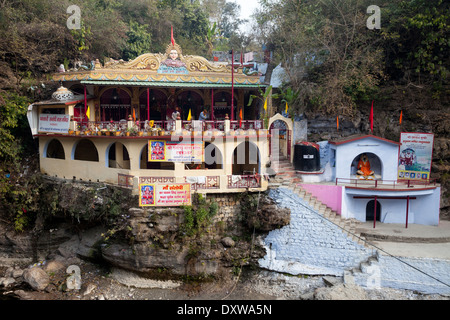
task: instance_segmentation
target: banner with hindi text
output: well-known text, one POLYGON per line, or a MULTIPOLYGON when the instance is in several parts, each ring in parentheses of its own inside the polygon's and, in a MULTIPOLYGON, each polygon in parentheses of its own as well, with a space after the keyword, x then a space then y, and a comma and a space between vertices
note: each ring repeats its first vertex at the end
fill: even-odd
POLYGON ((434 138, 434 134, 430 133, 421 133, 401 132, 400 141, 401 144, 399 152, 398 173, 398 179, 403 180, 429 180, 430 176, 434 138))
POLYGON ((143 207, 148 206, 174 206, 191 205, 191 192, 189 183, 170 183, 166 184, 141 184, 139 187, 139 206, 143 207))

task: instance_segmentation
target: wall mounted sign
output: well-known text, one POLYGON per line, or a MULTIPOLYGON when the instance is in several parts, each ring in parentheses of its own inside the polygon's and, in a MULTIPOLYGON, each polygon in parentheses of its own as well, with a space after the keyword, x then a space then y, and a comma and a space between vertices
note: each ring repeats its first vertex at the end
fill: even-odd
POLYGON ((430 133, 418 133, 402 132, 400 139, 401 146, 399 151, 398 174, 398 180, 429 180, 430 176, 434 138, 434 134, 430 133))
POLYGON ((148 157, 149 162, 159 161, 180 162, 185 163, 189 163, 194 162, 199 163, 203 162, 204 148, 204 142, 202 141, 171 141, 153 140, 149 140, 148 147, 149 152, 148 157))
POLYGON ((181 183, 177 184, 140 184, 139 189, 139 206, 143 207, 150 206, 174 206, 191 205, 191 192, 189 183, 181 183))
POLYGON ((38 130, 39 132, 58 133, 68 133, 70 122, 70 116, 63 114, 39 114, 39 125, 38 130))

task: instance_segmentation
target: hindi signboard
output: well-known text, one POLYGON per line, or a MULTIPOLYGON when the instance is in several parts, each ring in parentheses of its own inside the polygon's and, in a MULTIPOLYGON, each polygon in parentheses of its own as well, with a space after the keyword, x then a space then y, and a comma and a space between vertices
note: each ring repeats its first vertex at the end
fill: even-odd
POLYGON ((401 180, 429 180, 430 176, 434 138, 434 134, 428 133, 420 133, 402 132, 400 139, 401 147, 400 145, 398 168, 398 178, 401 180))
POLYGON ((39 125, 38 130, 39 132, 56 133, 68 133, 70 122, 70 116, 63 114, 39 114, 39 125))
POLYGON ((191 205, 191 192, 189 183, 171 183, 167 184, 141 184, 139 187, 139 206, 143 207, 148 206, 172 206, 191 205))
POLYGON ((203 154, 204 146, 203 141, 169 141, 153 140, 149 140, 148 148, 149 152, 148 158, 150 162, 155 161, 160 161, 181 162, 188 163, 195 162, 199 163, 203 162, 203 154))

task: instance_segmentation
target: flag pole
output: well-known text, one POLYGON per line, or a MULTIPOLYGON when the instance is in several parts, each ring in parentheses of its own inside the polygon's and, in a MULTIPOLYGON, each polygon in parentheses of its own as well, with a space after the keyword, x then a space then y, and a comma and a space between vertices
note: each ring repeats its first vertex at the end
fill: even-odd
POLYGON ((150 91, 148 87, 147 90, 147 120, 150 121, 150 91))
POLYGON ((85 114, 86 120, 85 120, 87 124, 87 92, 86 85, 84 85, 84 104, 85 114))
POLYGON ((214 89, 211 89, 211 120, 214 120, 214 89))
POLYGON ((232 80, 231 105, 231 121, 235 120, 234 119, 234 52, 232 48, 231 52, 232 56, 231 63, 232 61, 232 80))
POLYGON ((373 135, 373 102, 374 102, 372 99, 372 104, 370 114, 370 128, 373 135))

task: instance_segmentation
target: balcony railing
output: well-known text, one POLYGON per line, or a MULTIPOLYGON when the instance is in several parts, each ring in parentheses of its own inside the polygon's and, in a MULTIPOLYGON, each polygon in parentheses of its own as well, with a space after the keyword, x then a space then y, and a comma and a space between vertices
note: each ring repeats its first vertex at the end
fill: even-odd
POLYGON ((190 183, 191 185, 192 190, 209 189, 220 189, 220 176, 206 176, 202 177, 185 177, 185 181, 186 183, 190 183))
POLYGON ((408 187, 408 188, 416 186, 437 186, 437 179, 427 180, 368 180, 362 179, 340 178, 336 178, 335 185, 342 184, 351 185, 356 187, 365 188, 376 188, 380 187, 397 188, 403 188, 408 187))
POLYGON ((261 186, 261 176, 257 174, 253 175, 228 175, 228 188, 232 189, 233 188, 260 188, 261 186))
POLYGON ((209 132, 214 130, 224 133, 228 125, 230 131, 237 131, 242 130, 252 132, 257 132, 253 130, 263 129, 263 120, 254 120, 232 121, 228 120, 208 121, 191 121, 183 120, 178 123, 181 127, 177 127, 177 122, 172 120, 139 121, 130 121, 122 120, 120 121, 94 121, 72 122, 71 125, 72 130, 69 130, 69 134, 94 135, 103 135, 108 136, 112 135, 119 136, 131 135, 134 136, 143 135, 148 136, 171 135, 173 131, 180 131, 184 133, 208 131, 209 132))

